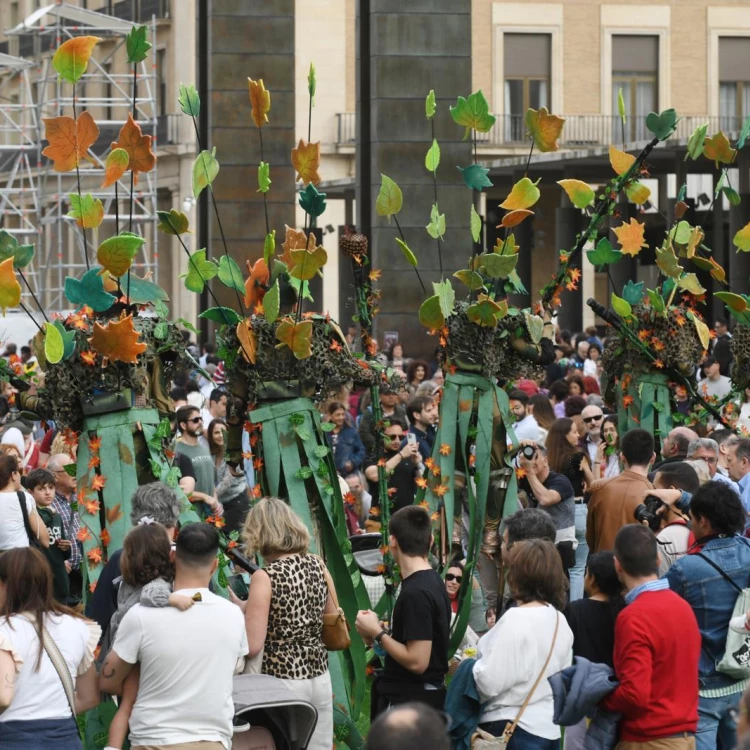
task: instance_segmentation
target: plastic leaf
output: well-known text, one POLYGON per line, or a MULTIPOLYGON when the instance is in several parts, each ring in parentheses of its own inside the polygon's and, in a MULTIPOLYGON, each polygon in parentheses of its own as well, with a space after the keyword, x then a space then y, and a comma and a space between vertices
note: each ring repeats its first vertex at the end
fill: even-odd
POLYGON ((436 112, 436 98, 434 90, 430 90, 425 100, 425 111, 427 119, 432 119, 436 112))
POLYGON ((112 149, 121 148, 127 152, 129 157, 129 169, 133 172, 135 185, 138 183, 138 174, 142 172, 150 172, 154 167, 157 159, 151 149, 152 135, 143 135, 140 127, 129 112, 127 121, 120 131, 117 141, 112 143, 112 149))
POLYGON ((262 79, 256 81, 248 77, 249 93, 252 110, 252 118, 256 126, 260 129, 268 120, 268 112, 270 111, 271 103, 270 92, 266 90, 262 79))
POLYGON ((708 348, 711 338, 710 331, 707 325, 695 315, 693 315, 693 323, 704 350, 708 348))
POLYGON ((326 209, 326 193, 322 193, 318 191, 314 184, 310 183, 304 190, 299 191, 299 205, 307 214, 314 218, 320 216, 326 209))
POLYGON ((9 257, 0 263, 0 308, 5 316, 7 307, 14 307, 20 304, 21 296, 21 287, 15 275, 13 258, 9 257))
POLYGON ((56 364, 62 361, 64 353, 64 343, 61 335, 55 324, 46 321, 45 326, 44 351, 47 362, 51 364, 56 364))
POLYGON ((380 216, 390 217, 399 213, 402 207, 403 201, 403 196, 398 184, 385 174, 381 174, 381 184, 378 196, 376 202, 376 212, 380 216))
POLYGON ((697 256, 693 257, 693 261, 697 267, 708 271, 712 277, 721 283, 724 283, 726 279, 726 271, 713 257, 704 258, 697 256))
POLYGON ((157 211, 157 215, 159 219, 159 223, 157 228, 167 235, 179 235, 190 232, 188 219, 184 213, 180 212, 175 209, 168 211, 157 211))
POLYGON ((276 231, 275 228, 264 237, 264 250, 263 257, 266 264, 268 266, 272 257, 274 256, 276 247, 275 239, 276 231))
POLYGON ((236 334, 240 344, 240 350, 244 359, 252 364, 256 364, 257 350, 257 338, 253 328, 251 320, 245 319, 238 322, 236 329, 236 334))
POLYGON ((500 207, 506 210, 527 209, 533 206, 539 199, 540 195, 540 191, 536 185, 527 176, 515 183, 510 193, 500 205, 500 207))
POLYGON ((146 241, 142 236, 124 232, 104 241, 97 250, 97 260, 104 270, 109 271, 113 276, 118 277, 126 273, 138 251, 146 241))
POLYGON ((630 279, 627 284, 623 287, 622 294, 622 298, 630 304, 633 305, 640 303, 642 301, 644 294, 645 283, 641 282, 635 283, 630 279))
POLYGON ((70 303, 79 307, 84 306, 91 307, 94 312, 102 312, 108 310, 116 300, 115 296, 105 291, 103 279, 99 268, 90 268, 80 280, 72 277, 66 277, 64 285, 65 296, 70 303))
POLYGON ((542 107, 538 110, 528 109, 525 116, 525 124, 528 131, 532 138, 537 149, 542 152, 549 152, 558 150, 559 146, 557 141, 562 131, 565 120, 555 115, 551 115, 548 111, 546 107, 542 107))
POLYGON ((613 230, 617 237, 623 253, 633 256, 637 256, 644 247, 648 247, 644 237, 645 225, 632 218, 629 223, 624 223, 613 230))
POLYGON ((428 234, 435 239, 443 239, 446 229, 445 215, 439 213, 438 204, 433 204, 431 211, 430 222, 426 227, 428 234))
POLYGON ((482 223, 481 218, 472 204, 471 206, 470 219, 470 227, 472 238, 475 243, 479 243, 481 235, 482 223))
POLYGON ((726 304, 729 309, 741 313, 748 309, 748 302, 743 296, 729 292, 714 292, 713 296, 719 299, 726 304))
POLYGON ((236 261, 227 255, 222 255, 219 260, 218 277, 221 282, 229 288, 244 294, 245 288, 242 273, 236 261))
POLYGON ((622 123, 625 124, 626 120, 626 113, 625 104, 623 96, 623 91, 621 87, 618 91, 618 113, 622 123))
POLYGON ((575 179, 564 179, 557 182, 565 191, 568 197, 575 207, 582 209, 586 208, 594 202, 595 194, 592 188, 585 182, 575 179))
POLYGON ((595 249, 587 251, 588 260, 595 266, 601 266, 618 262, 622 257, 622 252, 613 248, 610 242, 606 237, 602 237, 598 242, 595 249))
POLYGON ((750 115, 744 120, 740 134, 738 140, 736 144, 736 149, 741 150, 744 146, 747 140, 750 135, 750 115))
POLYGON ((292 352, 295 358, 299 360, 310 357, 312 353, 312 321, 304 321, 299 323, 295 323, 290 320, 282 320, 279 324, 276 331, 276 338, 280 343, 277 347, 284 346, 288 347, 292 352))
POLYGON ((489 106, 481 90, 479 90, 466 98, 459 96, 456 105, 450 107, 450 113, 455 123, 465 128, 464 140, 468 137, 471 130, 484 133, 489 131, 497 119, 489 113, 489 106))
POLYGON ((738 249, 745 252, 750 252, 750 223, 748 223, 734 235, 733 242, 738 249))
MULTIPOLYGON (((149 280, 150 272, 142 278, 131 272, 129 276, 124 276, 119 279, 121 288, 124 293, 129 294, 130 303, 139 305, 152 304, 157 304, 165 300, 169 300, 169 294, 157 284, 149 280)), ((112 289, 109 288, 107 281, 112 279, 111 275, 107 275, 103 278, 105 282, 105 290, 110 292, 116 290, 115 279, 112 289)))
POLYGON ((270 176, 270 166, 268 162, 261 161, 258 166, 258 188, 257 192, 264 193, 268 192, 272 183, 270 176))
POLYGON ((109 187, 123 177, 128 168, 130 159, 128 152, 122 148, 115 148, 109 153, 105 162, 105 176, 101 188, 109 187))
POLYGON ((218 174, 220 166, 218 161, 215 156, 216 149, 215 147, 210 151, 204 150, 197 156, 193 166, 192 175, 192 186, 194 197, 198 198, 201 192, 212 183, 218 174))
POLYGON ((18 245, 17 239, 3 228, 0 232, 0 262, 12 257, 13 263, 15 269, 26 268, 34 257, 35 251, 34 245, 18 245))
POLYGON ((95 322, 92 337, 88 339, 89 345, 103 357, 111 361, 119 361, 136 364, 138 356, 147 349, 147 344, 139 342, 140 333, 134 329, 132 315, 127 315, 116 321, 112 321, 105 325, 95 322))
POLYGON ((280 308, 280 290, 278 278, 265 295, 263 300, 264 314, 269 323, 274 323, 278 316, 280 308))
POLYGON ((449 280, 446 279, 439 283, 433 282, 433 289, 438 298, 441 312, 444 318, 448 318, 454 311, 455 296, 455 292, 449 280))
POLYGON ((62 360, 67 360, 74 353, 76 346, 76 334, 74 330, 68 330, 65 328, 60 320, 56 320, 52 323, 60 335, 63 346, 63 353, 62 360))
POLYGON ((618 296, 614 293, 611 294, 611 304, 613 311, 623 318, 629 318, 632 314, 632 309, 630 304, 624 299, 618 296))
POLYGON ((147 39, 148 27, 144 25, 139 27, 133 27, 126 38, 127 62, 132 64, 136 64, 145 60, 152 45, 147 39))
POLYGON ((327 260, 327 254, 325 250, 322 246, 316 246, 311 253, 306 249, 291 250, 293 264, 289 271, 290 276, 301 281, 308 281, 312 279, 325 264, 327 260))
POLYGON ((735 207, 739 205, 741 201, 739 194, 730 186, 724 186, 722 190, 731 206, 735 207))
POLYGON ((408 246, 402 239, 397 237, 395 238, 397 243, 401 249, 404 256, 409 264, 416 268, 418 264, 417 258, 408 246))
POLYGON ((701 156, 704 150, 704 144, 708 128, 708 122, 696 128, 688 140, 687 149, 685 160, 689 158, 696 160, 701 156))
POLYGON ((684 269, 679 265, 678 260, 671 246, 665 242, 663 246, 656 249, 655 253, 656 259, 656 264, 663 274, 669 278, 675 279, 680 277, 684 269))
POLYGON ((477 164, 473 164, 465 168, 457 167, 462 174, 466 186, 473 190, 482 191, 482 187, 492 187, 493 183, 488 178, 489 169, 477 164))
POLYGON ((481 267, 486 275, 493 279, 502 278, 507 278, 511 272, 515 269, 519 257, 517 254, 509 255, 503 255, 495 253, 487 253, 479 256, 481 267))
POLYGON ((627 186, 626 193, 628 200, 636 205, 642 205, 650 198, 651 192, 649 188, 641 183, 636 181, 627 186))
POLYGON ((316 91, 316 73, 314 64, 311 62, 309 67, 308 76, 308 92, 310 97, 311 103, 314 107, 314 99, 316 91))
POLYGON ((84 158, 94 164, 94 159, 88 155, 88 149, 96 142, 99 135, 99 130, 89 112, 82 112, 76 121, 66 116, 44 119, 45 129, 45 137, 49 144, 41 153, 52 160, 55 171, 66 172, 73 170, 84 158))
POLYGON ((265 294, 270 275, 268 267, 265 261, 261 257, 251 268, 249 260, 247 263, 249 275, 245 282, 245 306, 250 309, 257 303, 262 301, 265 294))
POLYGON ((199 314, 199 318, 210 320, 222 324, 237 325, 242 319, 238 313, 231 308, 223 307, 211 307, 199 314))
POLYGON ((494 327, 497 323, 498 319, 507 311, 507 302, 504 308, 486 295, 481 293, 477 298, 477 302, 469 306, 466 310, 467 318, 473 323, 477 324, 482 327, 494 327))
POLYGON ((463 283, 472 291, 480 289, 485 285, 480 274, 469 269, 461 269, 452 275, 463 283))
POLYGON ((536 315, 532 315, 527 312, 524 312, 524 320, 531 339, 536 345, 541 341, 543 332, 544 322, 540 316, 536 315))
POLYGON ((193 253, 188 262, 188 272, 179 276, 185 279, 184 283, 186 288, 190 291, 197 293, 202 292, 207 282, 218 274, 218 265, 212 260, 206 259, 206 250, 202 249, 193 253))
POLYGON ((725 134, 721 130, 710 138, 706 138, 704 142, 704 155, 709 159, 714 161, 716 167, 718 168, 720 163, 727 164, 731 164, 734 160, 737 154, 736 150, 732 148, 725 134))
POLYGON ((440 330, 445 324, 445 318, 442 313, 438 296, 434 295, 426 299, 421 305, 419 311, 419 320, 422 325, 431 330, 440 330))
POLYGON ((653 308, 657 313, 661 313, 665 311, 666 307, 665 300, 659 292, 655 290, 648 289, 646 293, 653 308))
POLYGON ((178 102, 183 113, 192 117, 198 117, 200 113, 200 97, 194 85, 190 84, 187 85, 179 83, 179 91, 178 102))
POLYGON ((609 145, 609 155, 610 163, 613 169, 618 176, 625 174, 631 167, 635 161, 635 157, 632 155, 618 149, 614 145, 609 145))
POLYGON ((646 119, 646 127, 660 140, 666 140, 674 131, 677 120, 677 115, 675 110, 671 108, 658 114, 654 112, 649 113, 646 119))
POLYGON ((434 138, 425 158, 425 166, 427 170, 434 173, 439 166, 441 154, 439 145, 436 139, 434 138))
POLYGON ((511 228, 516 226, 534 213, 532 211, 524 209, 518 209, 507 213, 504 215, 500 226, 507 228, 511 228))
POLYGON ((314 143, 308 143, 302 139, 300 139, 297 147, 292 149, 291 154, 291 162, 297 173, 295 180, 302 181, 305 185, 311 183, 317 185, 321 180, 318 170, 320 163, 320 142, 314 143))
POLYGON ((76 220, 77 225, 85 229, 92 229, 98 227, 101 223, 104 217, 104 208, 101 199, 94 199, 91 194, 85 194, 80 196, 76 193, 72 193, 68 196, 71 207, 68 216, 76 220))
POLYGON ((52 62, 54 68, 61 78, 70 83, 75 84, 85 72, 94 47, 102 39, 92 36, 76 36, 66 41, 58 48, 53 57, 52 62))

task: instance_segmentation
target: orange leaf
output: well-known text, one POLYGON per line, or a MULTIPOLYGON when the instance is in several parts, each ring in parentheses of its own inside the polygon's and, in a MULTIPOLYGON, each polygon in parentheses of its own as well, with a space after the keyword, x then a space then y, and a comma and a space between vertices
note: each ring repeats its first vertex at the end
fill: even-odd
POLYGON ((618 149, 614 146, 610 144, 609 151, 609 157, 612 168, 618 176, 625 174, 630 168, 635 161, 635 157, 632 155, 618 149))
POLYGON ((109 545, 111 540, 109 531, 106 528, 101 531, 100 537, 101 543, 106 546, 109 545))
POLYGON ((91 538, 89 530, 86 526, 82 526, 79 530, 76 536, 77 540, 81 542, 84 542, 91 538))
POLYGON ((264 259, 260 258, 251 266, 248 260, 247 264, 249 275, 245 282, 245 307, 252 308, 255 303, 262 301, 266 291, 266 286, 270 277, 269 271, 264 259))
POLYGON ((634 397, 633 397, 629 395, 623 398, 623 407, 628 408, 632 405, 634 401, 634 397))
POLYGON ((251 495, 255 498, 259 498, 262 496, 262 492, 261 488, 259 484, 257 484, 253 487, 251 495))
POLYGON ((559 146, 557 142, 562 130, 565 120, 555 115, 550 114, 545 107, 541 107, 538 111, 533 109, 528 109, 525 116, 525 123, 537 149, 542 152, 549 152, 558 150, 559 146))
POLYGON ((266 90, 262 79, 256 81, 248 77, 249 93, 252 110, 252 118, 257 127, 261 128, 264 124, 268 122, 268 115, 271 105, 270 92, 266 90))
POLYGON ((320 164, 320 142, 314 143, 307 143, 301 138, 297 147, 292 149, 291 156, 291 162, 297 173, 295 180, 301 180, 306 185, 310 183, 317 185, 321 179, 317 171, 320 164))
POLYGON ((244 359, 251 364, 256 364, 257 348, 257 339, 250 320, 244 319, 237 324, 236 333, 241 346, 240 350, 244 359))
POLYGON ((90 350, 80 351, 80 358, 86 365, 91 366, 95 366, 97 358, 96 353, 90 350))
POLYGON ((633 256, 637 256, 643 248, 647 247, 644 235, 645 229, 645 225, 632 218, 628 224, 624 223, 613 230, 617 237, 623 253, 633 256))
POLYGON ((110 526, 118 521, 122 518, 122 510, 120 507, 120 503, 117 503, 117 505, 113 505, 107 512, 107 522, 110 526))
POLYGON ((280 259, 284 262, 288 269, 291 269, 294 264, 291 252, 298 249, 307 249, 310 253, 314 250, 316 242, 314 234, 310 233, 309 237, 305 235, 305 232, 296 230, 288 226, 284 227, 286 231, 284 243, 281 244, 284 251, 280 259))
POLYGON ((715 162, 716 169, 720 163, 731 164, 734 160, 737 154, 736 150, 732 148, 725 134, 721 130, 710 138, 705 138, 704 145, 703 155, 715 162))
POLYGON ((333 340, 330 345, 330 350, 338 352, 342 351, 343 347, 342 344, 335 340, 333 340))
POLYGON ((45 127, 45 137, 50 143, 41 153, 54 161, 53 168, 59 172, 67 172, 73 170, 84 159, 94 163, 94 159, 88 155, 88 150, 96 141, 99 135, 99 130, 92 117, 88 112, 82 112, 76 121, 67 116, 44 119, 45 127))
POLYGON ((138 184, 138 172, 150 172, 155 166, 156 157, 151 149, 152 135, 144 136, 139 125, 134 121, 132 114, 128 113, 128 120, 121 129, 117 141, 112 143, 112 150, 122 148, 128 153, 129 161, 128 167, 133 172, 134 184, 138 184))
POLYGON ((101 438, 97 436, 98 437, 93 437, 89 439, 88 444, 89 450, 92 452, 98 452, 101 447, 101 438))
POLYGON ((56 51, 52 60, 54 68, 65 81, 75 84, 85 72, 94 47, 102 39, 94 36, 76 36, 65 41, 56 51))
POLYGON ((99 322, 94 323, 93 335, 88 341, 90 346, 106 359, 113 361, 119 361, 136 364, 138 355, 146 351, 147 345, 139 341, 140 333, 134 329, 132 314, 124 317, 117 321, 113 321, 103 326, 99 322))
POLYGON ((520 480, 526 477, 527 475, 527 470, 521 467, 517 467, 515 471, 517 479, 520 480))
POLYGON ((110 186, 119 180, 128 169, 130 158, 128 152, 123 148, 116 148, 108 154, 105 164, 105 176, 101 188, 110 186))
POLYGON ((534 212, 526 209, 516 209, 505 214, 500 225, 498 226, 508 228, 514 227, 522 222, 529 216, 533 215, 534 212))
POLYGON ((427 486, 427 481, 424 477, 420 477, 415 480, 416 485, 420 488, 425 489, 427 486))
POLYGON ((97 453, 90 457, 88 464, 88 469, 91 470, 99 466, 100 466, 100 458, 97 453))
POLYGON ((449 488, 446 484, 442 484, 432 488, 432 492, 439 497, 443 497, 447 492, 449 488))
POLYGON ((100 508, 100 504, 98 500, 80 500, 79 503, 82 504, 87 513, 93 515, 98 514, 100 508))
POLYGON ((16 307, 21 302, 21 287, 16 277, 13 265, 15 259, 11 256, 0 262, 0 307, 5 315, 7 307, 16 307))
POLYGON ((312 353, 312 321, 304 321, 296 324, 292 320, 288 319, 282 321, 278 326, 276 332, 276 338, 280 343, 276 347, 286 346, 291 350, 296 359, 300 360, 310 357, 312 353))
POLYGON ((440 455, 447 456, 451 454, 451 446, 445 443, 440 445, 439 451, 440 455))
POLYGON ((89 551, 87 556, 89 561, 90 566, 96 566, 102 562, 102 551, 100 547, 95 547, 89 551))
POLYGON ((96 474, 91 484, 92 490, 97 492, 103 489, 106 485, 106 477, 100 474, 96 474))
POLYGON ((376 281, 380 279, 381 275, 381 271, 378 269, 374 269, 370 271, 369 276, 369 280, 372 281, 376 281))

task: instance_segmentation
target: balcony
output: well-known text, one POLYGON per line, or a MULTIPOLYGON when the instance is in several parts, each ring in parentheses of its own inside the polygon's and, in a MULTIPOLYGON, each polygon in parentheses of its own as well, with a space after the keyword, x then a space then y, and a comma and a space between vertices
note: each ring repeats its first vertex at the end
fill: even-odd
POLYGON ((184 115, 176 114, 164 114, 157 117, 156 138, 156 143, 158 147, 163 147, 169 145, 176 145, 185 142, 184 136, 182 134, 182 125, 187 121, 184 115))

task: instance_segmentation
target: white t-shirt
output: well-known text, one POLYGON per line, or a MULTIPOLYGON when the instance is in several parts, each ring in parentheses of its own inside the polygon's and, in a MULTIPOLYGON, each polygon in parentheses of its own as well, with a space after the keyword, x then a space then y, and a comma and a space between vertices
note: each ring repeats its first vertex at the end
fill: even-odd
POLYGON ((539 440, 540 434, 540 429, 538 424, 532 414, 527 414, 522 420, 515 422, 512 426, 515 434, 518 440, 531 440, 535 442, 539 440))
MULTIPOLYGON (((0 492, 0 551, 30 546, 28 536, 25 529, 17 492, 0 492)), ((26 492, 26 506, 30 517, 35 510, 35 503, 31 495, 26 492)), ((32 531, 34 527, 32 521, 32 531)))
POLYGON ((191 597, 198 591, 203 599, 184 612, 173 607, 149 608, 137 604, 130 609, 120 623, 112 650, 126 663, 140 663, 140 679, 137 697, 130 721, 130 741, 132 746, 167 745, 203 741, 222 742, 226 748, 230 746, 233 710, 232 692, 233 676, 249 649, 243 615, 238 607, 205 589, 185 589, 175 592, 191 597))
MULTIPOLYGON (((14 695, 10 707, 0 714, 0 722, 22 720, 44 720, 63 719, 71 717, 71 710, 60 678, 47 654, 43 652, 40 668, 37 673, 36 668, 39 649, 39 640, 34 625, 25 616, 15 615, 6 620, 0 617, 0 650, 10 651, 17 665, 18 675, 14 695)), ((95 649, 101 634, 101 627, 96 623, 67 615, 48 615, 45 619, 45 626, 60 650, 74 679, 87 671, 93 662, 95 649)))

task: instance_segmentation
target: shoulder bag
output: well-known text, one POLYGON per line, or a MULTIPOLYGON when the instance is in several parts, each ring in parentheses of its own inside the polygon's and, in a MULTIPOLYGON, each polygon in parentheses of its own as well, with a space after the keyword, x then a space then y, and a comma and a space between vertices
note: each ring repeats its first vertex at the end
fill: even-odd
POLYGON ((41 545, 37 536, 32 531, 27 507, 26 506, 26 496, 24 492, 20 491, 16 492, 22 515, 24 527, 28 537, 30 547, 41 548, 41 545))
POLYGON ((350 629, 343 610, 339 605, 334 583, 322 558, 317 557, 323 571, 329 594, 336 609, 335 613, 323 614, 323 622, 322 639, 327 651, 339 651, 346 650, 351 646, 350 629))
POLYGON ((530 701, 543 678, 549 665, 555 646, 559 628, 560 618, 560 613, 556 611, 556 623, 551 646, 545 662, 536 680, 513 722, 507 725, 500 737, 495 737, 479 727, 476 733, 472 736, 471 745, 472 750, 505 750, 510 742, 521 718, 530 701))

